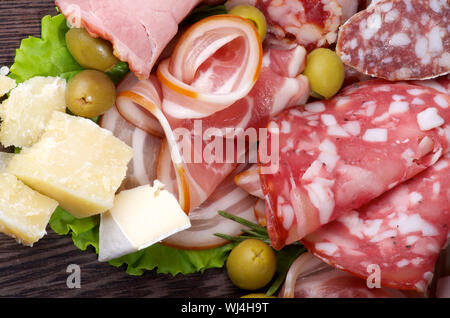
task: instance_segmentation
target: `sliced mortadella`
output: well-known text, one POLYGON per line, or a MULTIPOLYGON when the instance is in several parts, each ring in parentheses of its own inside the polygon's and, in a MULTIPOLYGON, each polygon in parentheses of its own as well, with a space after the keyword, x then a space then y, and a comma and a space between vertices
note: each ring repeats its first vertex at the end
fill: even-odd
POLYGON ((270 134, 266 145, 278 144, 271 153, 259 145, 259 170, 262 188, 266 201, 266 217, 272 245, 277 249, 302 238, 328 223, 360 207, 401 183, 421 172, 438 161, 440 157, 449 151, 450 133, 450 97, 431 88, 401 83, 393 83, 375 80, 355 84, 344 89, 342 93, 331 100, 312 103, 305 106, 286 110, 268 124, 270 134))
POLYGON ((324 226, 304 239, 303 243, 309 250, 328 264, 366 278, 372 273, 369 266, 377 266, 380 274, 380 281, 382 285, 398 289, 416 290, 424 292, 432 280, 436 261, 440 252, 445 246, 449 238, 450 211, 448 209, 450 202, 448 191, 450 187, 450 154, 447 154, 434 165, 412 179, 398 186, 367 205, 348 214, 329 224, 324 226))

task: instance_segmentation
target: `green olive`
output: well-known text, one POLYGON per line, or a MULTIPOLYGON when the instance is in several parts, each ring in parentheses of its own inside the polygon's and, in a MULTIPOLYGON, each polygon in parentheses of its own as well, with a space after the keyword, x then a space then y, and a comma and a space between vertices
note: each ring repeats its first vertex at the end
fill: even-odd
POLYGON ((76 115, 89 118, 96 117, 102 114, 114 105, 116 97, 116 89, 114 84, 108 76, 102 72, 93 70, 86 70, 79 73, 69 81, 66 91, 66 105, 71 112, 76 115))
POLYGON ((275 296, 267 296, 266 294, 260 293, 255 293, 246 295, 243 296, 239 298, 278 298, 275 296))
POLYGON ((276 259, 275 254, 271 247, 259 240, 255 239, 247 239, 238 244, 231 252, 227 260, 226 265, 228 275, 233 283, 239 288, 247 290, 255 290, 263 287, 269 283, 273 277, 276 269, 276 259))
POLYGON ((338 55, 333 50, 322 48, 318 48, 308 54, 306 67, 303 74, 308 77, 312 91, 321 96, 328 99, 335 95, 339 91, 343 84, 345 75, 344 70, 344 66, 338 55))
POLYGON ((259 33, 261 40, 264 40, 267 30, 267 23, 264 14, 260 10, 253 6, 249 5, 239 5, 232 8, 229 12, 229 14, 236 15, 248 19, 254 23, 259 33))
POLYGON ((66 34, 66 41, 68 49, 76 61, 85 68, 98 70, 101 71, 107 71, 120 61, 113 55, 112 45, 103 39, 91 37, 85 29, 78 29, 74 28, 69 30, 66 34))

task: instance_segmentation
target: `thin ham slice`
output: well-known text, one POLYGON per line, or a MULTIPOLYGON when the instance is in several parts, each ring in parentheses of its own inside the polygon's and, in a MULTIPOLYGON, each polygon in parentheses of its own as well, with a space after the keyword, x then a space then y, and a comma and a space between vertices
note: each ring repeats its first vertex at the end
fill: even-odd
POLYGON ((448 208, 450 201, 448 190, 450 186, 450 157, 448 153, 432 167, 408 181, 403 183, 367 205, 340 218, 336 221, 322 227, 317 231, 303 239, 304 245, 317 256, 329 264, 357 275, 366 278, 370 273, 367 269, 369 265, 376 264, 380 269, 382 285, 398 289, 425 291, 432 280, 435 264, 440 252, 444 247, 449 237, 450 212, 448 208))
POLYGON ((263 192, 266 199, 266 217, 272 244, 277 249, 302 238, 328 223, 358 208, 436 163, 441 156, 449 151, 450 133, 450 97, 433 89, 409 84, 369 81, 347 87, 340 95, 328 101, 311 103, 305 106, 286 110, 267 126, 273 130, 267 143, 278 142, 279 156, 273 155, 263 164, 268 152, 260 144, 259 168, 263 192))
POLYGON ((152 69, 159 56, 169 42, 177 34, 178 25, 201 0, 171 0, 159 1, 137 0, 130 1, 116 0, 101 1, 97 0, 56 0, 55 3, 71 23, 78 27, 84 27, 93 36, 108 40, 114 45, 114 53, 120 60, 128 62, 132 71, 140 78, 149 78, 152 69))
MULTIPOLYGON (((307 78, 300 74, 304 68, 305 50, 299 46, 287 51, 275 50, 266 51, 263 58, 258 35, 253 25, 246 20, 232 16, 224 15, 205 19, 191 27, 181 38, 171 58, 162 62, 158 70, 158 78, 162 84, 162 90, 152 79, 138 82, 131 88, 118 96, 117 105, 122 115, 130 120, 136 116, 128 116, 129 113, 136 113, 136 108, 144 110, 155 117, 163 129, 171 159, 175 167, 176 187, 180 203, 186 212, 192 211, 203 203, 220 183, 236 168, 240 156, 248 150, 245 141, 247 128, 263 128, 271 117, 287 107, 303 103, 307 100, 310 90, 307 78), (233 153, 215 154, 218 145, 233 153), (257 81, 247 93, 248 84, 257 81), (241 76, 247 77, 248 81, 242 82, 241 76), (232 129, 232 133, 227 133, 227 129, 232 129), (229 28, 223 27, 229 22, 229 28), (233 32, 240 28, 242 32, 233 32), (250 57, 256 57, 248 63, 250 57), (194 64, 197 71, 192 70, 194 64)), ((170 170, 167 165, 171 163, 167 160, 158 164, 166 179, 170 170)))

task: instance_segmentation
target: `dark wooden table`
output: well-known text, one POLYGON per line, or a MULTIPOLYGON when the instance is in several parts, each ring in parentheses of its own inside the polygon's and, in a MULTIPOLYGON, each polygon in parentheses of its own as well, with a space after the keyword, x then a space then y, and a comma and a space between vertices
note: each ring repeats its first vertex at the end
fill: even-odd
MULTIPOLYGON (((207 270, 204 274, 180 275, 173 277, 169 275, 159 275, 154 272, 146 272, 143 276, 135 277, 127 275, 123 269, 118 269, 97 261, 96 256, 93 250, 84 252, 79 250, 74 246, 70 237, 59 236, 48 228, 48 234, 32 248, 20 246, 12 239, 0 233, 0 297, 228 297, 239 296, 246 294, 232 285, 223 269, 215 269, 207 270), (81 269, 81 289, 69 289, 65 283, 69 275, 66 271, 69 264, 78 264, 81 269)), ((5 65, 10 66, 14 60, 15 49, 19 47, 20 40, 31 35, 40 37, 40 21, 43 16, 56 14, 53 0, 0 0, 0 66, 5 65)))

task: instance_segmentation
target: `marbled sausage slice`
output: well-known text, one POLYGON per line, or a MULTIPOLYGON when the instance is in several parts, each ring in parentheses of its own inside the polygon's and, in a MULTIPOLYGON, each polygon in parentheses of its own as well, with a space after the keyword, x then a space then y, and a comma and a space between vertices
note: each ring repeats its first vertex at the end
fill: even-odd
POLYGON ((305 106, 286 110, 268 124, 269 136, 267 145, 260 143, 258 165, 262 188, 266 201, 266 216, 269 234, 275 249, 298 240, 322 226, 358 208, 436 163, 440 157, 449 151, 450 133, 450 97, 431 88, 402 83, 392 83, 375 80, 359 83, 348 87, 338 96, 328 101, 311 103, 305 106), (270 145, 271 156, 267 155, 267 149, 270 145), (278 151, 278 165, 275 151, 278 151), (278 147, 271 145, 278 142, 278 147))
POLYGON ((427 79, 450 73, 450 39, 448 26, 450 21, 450 6, 448 0, 381 0, 355 15, 344 24, 339 33, 336 51, 344 63, 353 67, 365 74, 393 81, 417 79, 427 79))
POLYGON ((352 212, 325 226, 305 238, 303 242, 314 254, 329 264, 365 278, 371 274, 367 267, 372 264, 379 267, 381 276, 381 284, 398 289, 412 289, 420 291, 424 291, 433 278, 434 266, 439 255, 449 238, 450 214, 450 198, 448 194, 450 187, 450 156, 448 153, 432 167, 410 180, 398 186, 364 207, 352 212))

